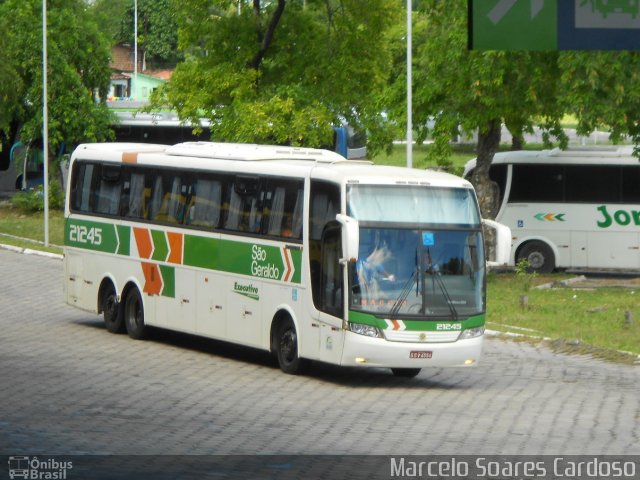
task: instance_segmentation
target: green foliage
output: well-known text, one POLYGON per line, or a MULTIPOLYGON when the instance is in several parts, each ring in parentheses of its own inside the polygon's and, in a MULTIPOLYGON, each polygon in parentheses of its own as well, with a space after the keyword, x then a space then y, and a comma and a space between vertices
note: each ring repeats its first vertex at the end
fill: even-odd
MULTIPOLYGON (((48 49, 49 149, 56 151, 61 143, 71 144, 104 139, 108 133, 108 125, 111 117, 104 101, 96 102, 94 96, 104 99, 108 90, 110 74, 109 63, 109 45, 88 11, 84 0, 49 0, 48 5, 47 39, 48 49)), ((9 122, 21 125, 21 138, 26 142, 41 137, 43 120, 42 37, 42 4, 40 0, 5 0, 0 6, 0 24, 3 34, 3 53, 13 61, 6 63, 0 61, 0 78, 15 77, 15 81, 8 84, 14 94, 10 97, 2 96, 3 112, 8 112, 9 122)), ((8 131, 5 120, 0 126, 4 133, 8 131)))
POLYGON ((247 142, 284 143, 293 145, 318 146, 330 144, 332 140, 331 124, 338 124, 344 119, 357 126, 361 126, 390 143, 388 128, 381 120, 379 98, 386 84, 391 67, 391 56, 386 35, 400 13, 394 0, 372 0, 364 10, 359 0, 308 0, 304 9, 301 2, 252 2, 183 0, 174 2, 179 26, 179 45, 187 59, 178 66, 170 83, 155 93, 153 108, 160 108, 167 103, 177 110, 181 118, 197 122, 202 118, 209 118, 215 126, 214 139, 247 142), (285 8, 280 17, 278 7, 285 8))
MULTIPOLYGON (((138 48, 144 52, 147 62, 159 67, 173 67, 180 59, 177 49, 177 43, 178 27, 170 0, 137 0, 137 6, 138 20, 137 24, 138 34, 138 48)), ((130 0, 124 4, 124 10, 120 9, 120 22, 118 30, 115 36, 116 43, 123 43, 134 44, 134 2, 130 0)), ((99 3, 108 4, 114 0, 103 0, 99 3)), ((102 8, 115 8, 104 5, 102 8)))
MULTIPOLYGON (((44 193, 43 186, 40 185, 30 190, 18 192, 11 199, 11 203, 16 207, 25 213, 43 211, 44 209, 44 193)), ((64 193, 58 181, 52 179, 49 183, 49 208, 59 210, 64 209, 64 193)))
MULTIPOLYGON (((562 130, 557 128, 563 113, 556 102, 559 73, 555 52, 485 52, 468 50, 466 2, 420 1, 420 9, 413 14, 414 73, 413 116, 418 142, 430 135, 436 143, 430 154, 438 159, 446 159, 451 151, 451 140, 461 131, 486 133, 494 120, 506 124, 516 136, 531 129, 536 119, 548 133, 558 134, 564 142, 562 130)), ((389 103, 396 106, 390 113, 399 124, 406 116, 403 99, 406 95, 406 75, 399 75, 389 91, 389 103)), ((398 56, 398 72, 405 60, 398 56)), ((400 43, 396 51, 403 51, 400 43)), ((405 41, 398 36, 398 42, 405 41)))
POLYGON ((533 284, 537 277, 537 272, 533 271, 528 260, 523 258, 516 264, 515 269, 515 273, 516 277, 519 281, 523 292, 528 292, 533 284))
POLYGON ((637 119, 640 111, 640 74, 637 68, 640 57, 640 52, 633 51, 601 52, 563 52, 558 59, 562 74, 563 96, 563 106, 568 113, 573 113, 578 119, 578 133, 587 134, 597 128, 604 128, 610 130, 613 142, 619 142, 624 134, 630 135, 636 145, 640 144, 640 124, 637 119))
MULTIPOLYGON (((90 10, 99 25, 101 30, 109 40, 110 44, 116 44, 121 41, 120 35, 123 22, 123 19, 127 14, 128 7, 132 4, 132 0, 97 0, 90 6, 90 10)), ((130 35, 133 36, 133 30, 131 30, 130 35)))

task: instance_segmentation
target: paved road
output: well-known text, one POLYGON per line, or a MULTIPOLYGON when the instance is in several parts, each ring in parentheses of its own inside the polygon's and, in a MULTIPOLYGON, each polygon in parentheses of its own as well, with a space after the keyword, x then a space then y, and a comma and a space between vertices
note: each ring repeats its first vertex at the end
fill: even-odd
POLYGON ((145 343, 107 333, 98 317, 64 305, 61 297, 61 261, 0 250, 0 455, 63 454, 428 454, 640 454, 640 367, 608 363, 586 357, 557 354, 528 344, 488 339, 481 367, 468 370, 443 369, 425 370, 415 380, 397 379, 384 370, 361 370, 315 365, 307 376, 285 376, 267 354, 194 337, 158 331, 145 343))

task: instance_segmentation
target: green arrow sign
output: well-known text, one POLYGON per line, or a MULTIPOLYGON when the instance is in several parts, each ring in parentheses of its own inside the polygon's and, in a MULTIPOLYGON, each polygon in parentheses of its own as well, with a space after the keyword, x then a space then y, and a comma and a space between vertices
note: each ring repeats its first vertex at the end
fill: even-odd
POLYGON ((557 23, 557 0, 470 0, 470 48, 481 50, 556 50, 558 46, 557 23))

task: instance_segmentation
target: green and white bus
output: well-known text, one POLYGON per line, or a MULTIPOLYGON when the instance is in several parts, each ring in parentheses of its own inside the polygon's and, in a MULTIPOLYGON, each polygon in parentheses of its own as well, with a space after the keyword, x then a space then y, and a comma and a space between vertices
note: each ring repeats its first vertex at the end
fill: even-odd
MULTIPOLYGON (((298 373, 309 360, 352 366, 388 367, 398 376, 415 376, 424 366, 474 366, 480 358, 485 321, 485 260, 482 225, 474 190, 468 181, 443 173, 373 165, 365 161, 352 161, 330 151, 288 147, 192 142, 171 146, 143 144, 82 144, 73 152, 65 213, 65 297, 68 304, 104 315, 107 330, 142 339, 150 326, 190 333, 272 351, 284 373, 298 373)), ((510 235, 507 228, 501 237, 508 249, 510 235)))
MULTIPOLYGON (((498 153, 494 157, 488 173, 499 191, 496 220, 512 229, 513 239, 509 264, 514 265, 523 259, 527 260, 533 270, 544 273, 567 268, 593 270, 639 270, 640 263, 640 163, 633 155, 633 146, 577 148, 567 150, 519 151, 498 153)), ((467 163, 464 176, 470 177, 475 167, 475 159, 467 163)))

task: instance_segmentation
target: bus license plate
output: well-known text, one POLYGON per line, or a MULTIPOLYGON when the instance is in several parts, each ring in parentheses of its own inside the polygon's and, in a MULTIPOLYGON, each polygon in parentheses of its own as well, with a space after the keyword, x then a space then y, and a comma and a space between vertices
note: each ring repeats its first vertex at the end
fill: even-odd
POLYGON ((428 359, 432 358, 432 352, 430 351, 411 351, 409 357, 409 358, 422 359, 428 359))

